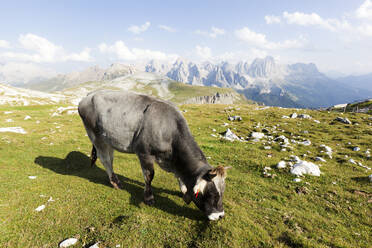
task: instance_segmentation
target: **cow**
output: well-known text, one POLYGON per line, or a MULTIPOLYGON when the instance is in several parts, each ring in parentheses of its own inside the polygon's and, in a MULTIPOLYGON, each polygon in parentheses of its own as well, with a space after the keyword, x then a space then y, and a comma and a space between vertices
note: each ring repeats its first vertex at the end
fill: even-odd
POLYGON ((176 106, 169 102, 149 96, 126 91, 99 90, 91 93, 81 100, 78 107, 78 111, 90 140, 93 145, 91 156, 91 162, 93 166, 98 157, 106 169, 110 182, 114 188, 121 189, 122 185, 113 169, 113 154, 114 150, 125 153, 135 153, 139 159, 145 183, 144 196, 144 203, 148 205, 154 204, 154 197, 150 186, 154 176, 154 161, 164 170, 173 173, 177 179, 183 196, 183 200, 188 204, 193 201, 200 210, 205 213, 209 220, 218 220, 225 215, 222 202, 225 186, 226 170, 230 167, 212 167, 195 141, 183 116, 176 106))

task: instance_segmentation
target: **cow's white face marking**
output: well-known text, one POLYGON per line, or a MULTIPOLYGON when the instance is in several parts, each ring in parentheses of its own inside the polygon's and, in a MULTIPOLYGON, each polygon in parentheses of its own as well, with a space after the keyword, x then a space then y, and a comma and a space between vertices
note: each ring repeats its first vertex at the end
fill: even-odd
POLYGON ((199 178, 197 182, 193 189, 195 195, 198 192, 203 193, 205 188, 207 184, 207 181, 203 179, 199 178))
POLYGON ((223 217, 224 215, 224 211, 221 212, 213 213, 209 215, 208 214, 208 219, 214 221, 212 220, 217 220, 223 217))

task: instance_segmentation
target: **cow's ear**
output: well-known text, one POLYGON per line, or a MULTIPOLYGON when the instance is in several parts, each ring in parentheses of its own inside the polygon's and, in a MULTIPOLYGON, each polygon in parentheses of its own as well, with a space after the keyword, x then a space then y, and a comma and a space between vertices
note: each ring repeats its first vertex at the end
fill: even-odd
POLYGON ((203 177, 203 179, 207 180, 205 181, 211 181, 216 175, 217 177, 217 171, 214 169, 212 169, 208 171, 203 177))

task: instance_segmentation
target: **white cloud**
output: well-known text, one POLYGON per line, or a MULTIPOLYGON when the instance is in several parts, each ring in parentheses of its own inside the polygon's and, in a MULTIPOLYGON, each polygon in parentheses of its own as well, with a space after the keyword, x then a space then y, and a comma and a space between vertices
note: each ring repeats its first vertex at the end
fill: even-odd
POLYGON ((361 34, 365 36, 367 36, 372 37, 372 25, 366 24, 364 24, 360 26, 357 29, 359 32, 361 34))
POLYGON ((197 56, 204 60, 210 59, 212 57, 212 53, 210 48, 206 46, 202 47, 202 46, 197 45, 195 49, 195 52, 197 56))
POLYGON ((281 49, 298 48, 303 47, 306 40, 302 37, 301 36, 299 40, 286 40, 282 42, 273 42, 269 41, 266 39, 266 35, 261 33, 257 33, 251 30, 247 27, 243 27, 242 29, 236 30, 235 29, 235 34, 237 38, 249 44, 260 48, 269 49, 281 49))
POLYGON ((14 60, 34 62, 40 63, 43 62, 49 62, 47 63, 66 61, 78 61, 87 62, 92 60, 89 48, 85 48, 82 52, 78 53, 73 53, 69 54, 60 46, 56 45, 44 38, 30 33, 25 35, 20 35, 18 40, 21 47, 26 50, 33 52, 34 53, 14 52, 5 52, 0 54, 0 58, 1 57, 14 60))
POLYGON ((241 51, 231 52, 227 52, 214 57, 215 61, 227 61, 235 63, 241 61, 252 61, 257 58, 263 58, 267 56, 268 56, 268 52, 265 50, 254 48, 252 48, 247 50, 241 51))
POLYGON ((324 19, 317 14, 315 13, 308 14, 300 12, 289 13, 287 12, 283 12, 283 18, 286 19, 288 24, 295 24, 303 26, 317 26, 332 31, 338 31, 348 29, 352 28, 348 21, 344 20, 332 19, 324 19))
POLYGON ((266 16, 264 17, 267 24, 269 24, 280 23, 281 21, 281 20, 280 16, 266 16))
POLYGON ((226 30, 215 27, 212 27, 210 31, 208 31, 196 30, 195 33, 198 34, 210 37, 211 38, 215 38, 219 35, 224 35, 226 30))
POLYGON ((176 32, 177 30, 169 26, 163 25, 158 25, 158 29, 159 28, 166 31, 171 32, 176 32))
POLYGON ((10 46, 9 42, 8 42, 5 40, 0 40, 0 48, 10 48, 10 46))
POLYGON ((135 34, 139 34, 146 31, 150 26, 151 24, 150 22, 146 22, 146 23, 140 26, 134 25, 133 25, 128 28, 128 32, 129 31, 135 34))
POLYGON ((370 0, 365 0, 363 4, 357 9, 355 13, 356 13, 357 18, 364 19, 368 19, 372 20, 372 1, 370 0))
POLYGON ((44 68, 32 63, 22 63, 11 62, 7 63, 3 64, 5 65, 0 65, 0 74, 3 75, 3 80, 7 83, 19 83, 21 82, 26 83, 30 81, 32 79, 39 77, 48 78, 56 75, 57 73, 53 70, 46 68, 44 68))
POLYGON ((151 50, 147 49, 131 48, 133 49, 128 48, 123 41, 117 41, 112 45, 108 45, 104 43, 100 44, 99 47, 100 52, 105 53, 109 53, 113 54, 117 56, 117 58, 128 61, 148 60, 152 59, 159 60, 173 60, 175 59, 179 56, 175 54, 168 54, 158 51, 151 50))

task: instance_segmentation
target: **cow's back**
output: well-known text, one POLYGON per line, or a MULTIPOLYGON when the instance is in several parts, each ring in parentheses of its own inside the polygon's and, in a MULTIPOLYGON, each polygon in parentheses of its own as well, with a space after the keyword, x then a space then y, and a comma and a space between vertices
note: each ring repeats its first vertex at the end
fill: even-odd
POLYGON ((142 151, 147 152, 153 150, 165 151, 169 149, 174 135, 174 131, 177 130, 177 122, 184 122, 183 118, 177 109, 168 103, 148 96, 122 91, 116 91, 102 90, 91 93, 80 102, 79 107, 79 112, 87 129, 90 129, 97 136, 101 138, 107 143, 117 150, 123 152, 137 153, 142 151))

